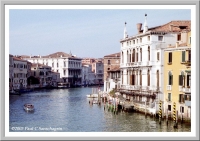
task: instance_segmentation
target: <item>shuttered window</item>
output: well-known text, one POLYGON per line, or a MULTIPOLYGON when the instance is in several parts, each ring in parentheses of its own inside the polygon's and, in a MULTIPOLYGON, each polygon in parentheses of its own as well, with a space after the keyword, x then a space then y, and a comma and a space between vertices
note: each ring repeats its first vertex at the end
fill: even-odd
POLYGON ((172 85, 173 83, 173 74, 172 76, 171 72, 169 72, 168 77, 168 85, 172 85))
POLYGON ((185 62, 185 51, 182 51, 182 62, 185 62))
POLYGON ((168 63, 172 63, 172 52, 169 52, 168 59, 168 63))

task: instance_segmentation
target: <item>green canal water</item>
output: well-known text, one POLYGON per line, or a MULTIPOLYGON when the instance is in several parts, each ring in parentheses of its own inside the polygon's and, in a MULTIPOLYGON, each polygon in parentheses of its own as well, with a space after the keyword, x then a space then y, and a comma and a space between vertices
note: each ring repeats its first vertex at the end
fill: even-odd
MULTIPOLYGON (((104 111, 104 104, 99 105, 97 104, 89 105, 89 99, 85 96, 92 92, 93 87, 83 87, 79 88, 61 89, 44 90, 40 90, 20 95, 9 95, 9 132, 191 132, 191 125, 185 124, 178 124, 178 129, 173 129, 173 123, 169 120, 168 126, 164 120, 160 125, 158 119, 149 116, 145 117, 144 114, 133 112, 132 113, 118 112, 118 114, 108 111, 107 107, 104 111), (34 112, 26 112, 23 108, 24 103, 30 103, 34 104, 35 108, 34 112)), ((103 90, 103 87, 100 88, 103 90)))

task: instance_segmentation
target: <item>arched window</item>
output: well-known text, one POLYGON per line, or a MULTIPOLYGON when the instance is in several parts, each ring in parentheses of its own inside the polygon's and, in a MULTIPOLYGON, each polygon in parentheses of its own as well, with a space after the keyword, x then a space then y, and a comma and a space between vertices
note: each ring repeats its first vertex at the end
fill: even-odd
POLYGON ((168 85, 172 85, 173 81, 173 76, 171 72, 172 71, 169 71, 168 76, 168 85))
POLYGON ((142 63, 142 48, 140 48, 140 60, 142 63))
POLYGON ((156 74, 157 80, 157 87, 159 87, 159 71, 158 69, 156 74))
POLYGON ((140 84, 142 87, 142 70, 140 70, 140 84))
POLYGON ((127 62, 129 62, 129 54, 127 49, 127 62))
POLYGON ((122 53, 122 63, 124 63, 124 56, 122 51, 121 55, 122 53))
POLYGON ((135 49, 133 49, 132 56, 132 62, 135 62, 135 49))
POLYGON ((150 61, 150 47, 148 45, 148 61, 150 61))
POLYGON ((180 76, 179 74, 179 86, 184 86, 184 72, 182 71, 180 76))
POLYGON ((147 86, 150 86, 150 70, 148 70, 147 73, 147 86))

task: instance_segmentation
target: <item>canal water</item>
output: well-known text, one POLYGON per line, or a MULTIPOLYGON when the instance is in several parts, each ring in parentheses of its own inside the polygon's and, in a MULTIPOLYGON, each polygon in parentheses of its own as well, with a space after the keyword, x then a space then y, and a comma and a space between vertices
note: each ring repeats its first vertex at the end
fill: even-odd
MULTIPOLYGON (((130 113, 118 112, 118 114, 114 114, 106 109, 104 111, 104 104, 99 105, 95 104, 89 104, 89 99, 85 96, 92 92, 93 87, 83 87, 81 88, 59 89, 52 89, 40 90, 20 95, 10 95, 9 104, 9 131, 12 132, 191 132, 191 126, 186 124, 179 124, 177 129, 173 129, 173 123, 169 121, 168 126, 164 120, 160 125, 158 119, 149 116, 145 117, 143 114, 134 112, 130 113), (35 108, 34 112, 26 112, 23 108, 24 103, 30 103, 34 104, 35 108)), ((100 88, 103 90, 103 87, 100 88)))

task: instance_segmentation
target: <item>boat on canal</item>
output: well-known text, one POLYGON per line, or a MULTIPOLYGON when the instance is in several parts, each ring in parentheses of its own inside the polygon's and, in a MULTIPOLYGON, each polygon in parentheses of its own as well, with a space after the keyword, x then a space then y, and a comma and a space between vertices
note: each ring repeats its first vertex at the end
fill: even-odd
POLYGON ((58 83, 57 86, 57 88, 68 88, 68 83, 58 83))
POLYGON ((90 94, 85 96, 87 96, 87 98, 98 98, 98 94, 90 94))
POLYGON ((24 104, 24 110, 27 111, 33 111, 34 109, 34 105, 29 103, 25 103, 27 104, 24 104))

